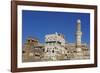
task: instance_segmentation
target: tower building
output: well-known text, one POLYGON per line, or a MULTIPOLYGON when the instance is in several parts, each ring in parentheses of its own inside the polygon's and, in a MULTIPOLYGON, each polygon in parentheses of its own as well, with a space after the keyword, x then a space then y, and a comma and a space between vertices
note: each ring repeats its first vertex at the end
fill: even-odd
POLYGON ((45 36, 45 44, 46 42, 45 47, 45 55, 46 59, 51 60, 58 60, 56 59, 61 60, 62 59, 65 51, 65 42, 64 35, 60 34, 56 32, 55 34, 49 34, 45 36))
POLYGON ((77 58, 80 59, 83 57, 82 48, 81 40, 82 36, 81 25, 81 20, 79 19, 77 20, 77 24, 76 37, 76 52, 77 50, 76 58, 77 60, 77 58))
POLYGON ((77 20, 77 24, 76 37, 76 47, 79 48, 81 47, 81 39, 82 35, 81 28, 81 20, 79 19, 77 20))

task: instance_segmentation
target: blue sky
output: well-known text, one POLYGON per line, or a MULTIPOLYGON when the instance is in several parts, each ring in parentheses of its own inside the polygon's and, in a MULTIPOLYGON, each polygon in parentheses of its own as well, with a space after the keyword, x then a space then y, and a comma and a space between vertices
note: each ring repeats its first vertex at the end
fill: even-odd
POLYGON ((86 13, 79 13, 63 12, 57 12, 39 11, 23 10, 22 13, 22 43, 24 43, 29 36, 35 37, 38 38, 41 43, 44 43, 45 37, 43 37, 47 34, 52 34, 56 32, 64 34, 65 36, 66 41, 70 43, 74 43, 76 38, 75 36, 76 30, 76 23, 77 19, 80 19, 81 21, 82 37, 82 42, 85 43, 89 44, 90 42, 90 14, 86 13))

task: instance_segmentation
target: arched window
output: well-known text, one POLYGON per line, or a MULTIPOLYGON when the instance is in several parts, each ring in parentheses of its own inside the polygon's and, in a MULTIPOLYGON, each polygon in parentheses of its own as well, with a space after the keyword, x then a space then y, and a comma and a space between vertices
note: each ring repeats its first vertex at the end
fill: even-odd
POLYGON ((48 53, 48 48, 47 51, 48 53))

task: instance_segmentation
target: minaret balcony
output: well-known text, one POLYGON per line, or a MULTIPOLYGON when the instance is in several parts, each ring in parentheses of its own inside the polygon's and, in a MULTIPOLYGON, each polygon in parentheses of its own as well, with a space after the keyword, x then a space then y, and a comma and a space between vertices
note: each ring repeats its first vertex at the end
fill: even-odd
POLYGON ((82 34, 82 32, 81 31, 77 31, 76 34, 77 36, 81 36, 82 34))

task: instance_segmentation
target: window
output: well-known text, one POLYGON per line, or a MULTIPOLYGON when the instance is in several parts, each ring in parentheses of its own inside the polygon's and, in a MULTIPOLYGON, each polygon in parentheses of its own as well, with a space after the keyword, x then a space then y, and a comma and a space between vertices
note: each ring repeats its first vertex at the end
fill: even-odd
POLYGON ((56 46, 55 49, 58 49, 56 46))
POLYGON ((48 48, 47 51, 48 53, 48 48))
POLYGON ((45 50, 46 49, 43 49, 43 53, 45 50))
POLYGON ((64 55, 67 56, 67 54, 64 55))
POLYGON ((22 53, 25 53, 25 51, 22 51, 22 53))
POLYGON ((52 50, 52 53, 54 53, 54 50, 52 50))
POLYGON ((35 54, 35 56, 39 57, 40 55, 39 54, 35 54))
POLYGON ((34 40, 31 41, 34 42, 34 40))

